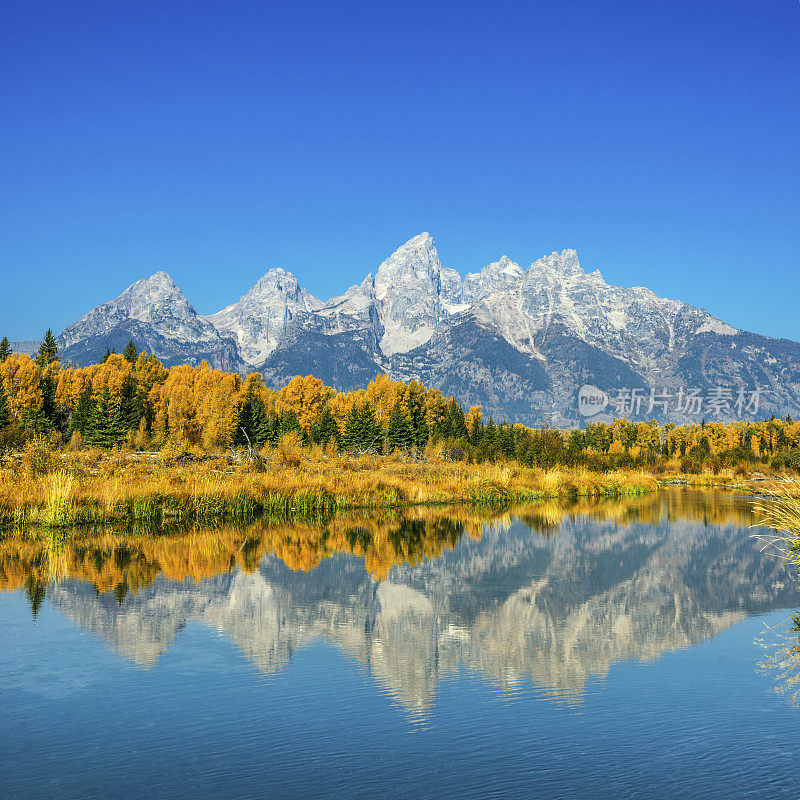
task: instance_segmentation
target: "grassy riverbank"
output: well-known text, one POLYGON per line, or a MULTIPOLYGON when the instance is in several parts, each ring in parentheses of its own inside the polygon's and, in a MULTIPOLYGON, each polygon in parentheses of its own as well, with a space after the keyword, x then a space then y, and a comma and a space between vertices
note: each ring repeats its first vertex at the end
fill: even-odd
POLYGON ((0 486, 0 526, 15 527, 38 525, 53 527, 115 522, 143 522, 156 524, 172 521, 246 520, 262 514, 284 517, 334 513, 348 510, 459 503, 480 507, 498 507, 550 498, 592 498, 638 496, 658 489, 653 475, 640 471, 595 473, 582 469, 541 470, 513 464, 470 464, 449 462, 440 458, 420 462, 401 456, 328 457, 321 451, 278 452, 254 463, 232 464, 220 457, 199 463, 150 454, 111 455, 99 453, 67 453, 39 467, 15 464, 3 470, 0 486))

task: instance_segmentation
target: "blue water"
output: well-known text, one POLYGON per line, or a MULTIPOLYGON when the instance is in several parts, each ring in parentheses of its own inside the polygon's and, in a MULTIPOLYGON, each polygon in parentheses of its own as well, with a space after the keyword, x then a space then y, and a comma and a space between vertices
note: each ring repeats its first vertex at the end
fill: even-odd
POLYGON ((0 595, 0 798, 164 797, 275 798, 795 798, 800 797, 800 713, 784 692, 787 682, 768 666, 795 604, 800 605, 792 575, 771 556, 760 553, 747 526, 685 520, 618 524, 577 517, 545 535, 519 521, 484 532, 479 542, 466 536, 452 549, 417 567, 397 566, 383 582, 370 576, 355 556, 335 555, 310 572, 292 571, 268 554, 255 574, 236 570, 199 582, 158 580, 121 602, 69 577, 50 587, 35 617, 24 590, 0 595))

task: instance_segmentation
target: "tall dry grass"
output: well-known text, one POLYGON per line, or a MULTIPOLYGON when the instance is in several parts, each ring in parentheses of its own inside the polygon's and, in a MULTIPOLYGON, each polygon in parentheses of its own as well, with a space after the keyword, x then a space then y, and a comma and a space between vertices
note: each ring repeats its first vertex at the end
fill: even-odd
POLYGON ((800 479, 793 478, 770 484, 762 490, 763 496, 755 502, 754 509, 758 518, 757 525, 764 528, 772 529, 770 533, 756 534, 756 538, 760 539, 764 545, 763 549, 771 551, 800 568, 800 479))
POLYGON ((304 450, 289 440, 264 453, 264 458, 252 465, 230 465, 222 457, 203 463, 179 464, 174 459, 132 460, 117 456, 68 454, 60 460, 57 474, 4 470, 0 484, 0 524, 7 526, 37 524, 58 525, 120 521, 162 522, 172 520, 244 520, 264 513, 281 516, 326 514, 359 508, 380 508, 457 503, 496 508, 547 498, 596 498, 640 495, 657 490, 657 481, 645 471, 591 473, 584 469, 543 470, 512 464, 470 464, 444 461, 420 462, 400 456, 329 456, 320 448, 304 450))

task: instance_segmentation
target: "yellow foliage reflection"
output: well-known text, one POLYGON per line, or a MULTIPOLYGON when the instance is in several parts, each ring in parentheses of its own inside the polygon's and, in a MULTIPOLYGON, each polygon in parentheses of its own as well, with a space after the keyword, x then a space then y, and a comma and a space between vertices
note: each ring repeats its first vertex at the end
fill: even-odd
POLYGON ((418 508, 341 516, 318 522, 278 522, 265 518, 245 527, 228 526, 211 530, 195 529, 173 533, 140 533, 111 529, 3 537, 0 541, 0 591, 16 591, 32 581, 38 585, 68 577, 92 583, 99 593, 119 589, 133 593, 151 584, 159 574, 172 581, 199 581, 236 569, 253 571, 267 554, 275 554, 290 570, 311 571, 337 552, 363 558, 366 570, 377 580, 385 579, 394 565, 417 565, 454 547, 464 534, 479 539, 486 524, 502 528, 517 520, 545 536, 555 532, 564 520, 585 516, 623 526, 638 522, 654 525, 679 519, 746 526, 753 520, 747 499, 733 495, 676 490, 630 499, 601 502, 548 501, 496 514, 468 507, 418 508))

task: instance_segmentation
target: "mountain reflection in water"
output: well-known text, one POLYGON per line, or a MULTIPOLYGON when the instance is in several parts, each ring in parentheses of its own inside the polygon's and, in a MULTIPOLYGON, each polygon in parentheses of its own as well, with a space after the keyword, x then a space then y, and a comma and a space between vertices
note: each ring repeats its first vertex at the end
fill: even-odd
POLYGON ((411 713, 425 715, 443 678, 465 667, 508 691, 527 680, 568 702, 578 702, 589 678, 605 675, 614 662, 651 660, 668 651, 702 642, 747 616, 797 605, 795 578, 781 560, 761 554, 759 542, 751 537, 749 499, 731 495, 672 489, 652 497, 590 505, 541 504, 490 519, 464 509, 412 510, 368 518, 338 518, 319 525, 260 522, 249 527, 155 535, 103 531, 67 540, 6 538, 0 542, 0 587, 7 592, 25 588, 35 612, 44 597, 87 632, 101 638, 135 666, 154 665, 190 621, 197 621, 227 636, 263 674, 273 676, 289 668, 293 653, 320 637, 355 656, 394 699, 411 713))

